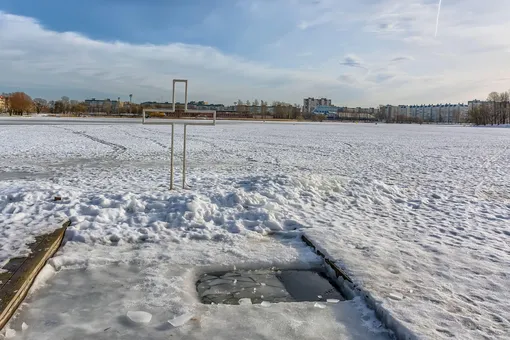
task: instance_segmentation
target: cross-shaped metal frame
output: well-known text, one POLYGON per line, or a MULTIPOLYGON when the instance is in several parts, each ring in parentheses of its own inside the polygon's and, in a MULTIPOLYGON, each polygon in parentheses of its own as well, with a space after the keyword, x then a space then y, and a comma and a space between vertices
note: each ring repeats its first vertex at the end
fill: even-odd
POLYGON ((170 190, 174 190, 174 129, 176 124, 180 124, 184 125, 183 157, 183 165, 182 174, 183 178, 182 183, 182 188, 186 190, 186 155, 187 133, 187 125, 202 126, 212 126, 216 125, 216 110, 187 110, 188 96, 188 80, 182 79, 173 79, 172 102, 172 109, 143 109, 142 124, 161 125, 171 125, 171 130, 172 132, 171 137, 170 170, 170 190), (172 120, 162 119, 154 121, 153 120, 147 121, 146 113, 151 112, 162 112, 175 113, 175 87, 178 82, 185 83, 185 102, 184 113, 213 113, 213 118, 212 122, 197 122, 186 120, 181 121, 177 120, 172 120))

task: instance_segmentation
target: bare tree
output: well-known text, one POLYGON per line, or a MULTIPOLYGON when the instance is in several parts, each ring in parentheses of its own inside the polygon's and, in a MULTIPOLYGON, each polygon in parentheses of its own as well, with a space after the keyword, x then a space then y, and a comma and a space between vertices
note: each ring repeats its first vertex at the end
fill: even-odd
POLYGON ((263 119, 267 118, 266 117, 267 112, 268 110, 267 106, 267 102, 266 102, 262 100, 261 100, 260 104, 261 108, 261 114, 263 119))
POLYGON ((12 112, 16 114, 22 115, 24 112, 28 112, 31 108, 33 103, 32 104, 32 99, 28 95, 23 92, 14 92, 10 97, 10 107, 12 112))
POLYGON ((510 122, 509 116, 510 114, 509 109, 510 111, 510 93, 508 92, 503 92, 501 93, 500 94, 500 99, 501 103, 500 107, 501 111, 498 123, 503 124, 507 124, 505 123, 510 122))
POLYGON ((240 114, 244 113, 245 109, 245 107, 244 103, 241 99, 237 99, 239 100, 236 103, 236 111, 240 114))
MULTIPOLYGON (((104 102, 103 106, 103 110, 104 110, 106 114, 110 114, 112 109, 112 106, 111 101, 108 100, 104 102)), ((176 106, 176 111, 177 109, 177 104, 176 106)), ((183 106, 185 105, 180 104, 183 106)))
POLYGON ((66 96, 62 96, 61 99, 62 104, 63 108, 63 113, 67 113, 69 110, 70 103, 69 102, 69 97, 66 96))
POLYGON ((56 113, 64 113, 65 111, 65 105, 62 100, 58 100, 54 102, 53 112, 56 113))
POLYGON ((71 110, 73 111, 71 112, 82 114, 80 113, 85 113, 87 110, 87 106, 85 102, 81 102, 75 101, 77 102, 73 104, 71 110))
POLYGON ((33 101, 37 113, 41 113, 43 111, 47 111, 47 102, 45 99, 39 98, 35 98, 33 101))
POLYGON ((492 92, 488 95, 487 100, 488 101, 498 101, 500 100, 500 96, 498 92, 492 92))
POLYGON ((292 119, 300 119, 301 113, 301 106, 298 104, 294 104, 292 108, 292 119))

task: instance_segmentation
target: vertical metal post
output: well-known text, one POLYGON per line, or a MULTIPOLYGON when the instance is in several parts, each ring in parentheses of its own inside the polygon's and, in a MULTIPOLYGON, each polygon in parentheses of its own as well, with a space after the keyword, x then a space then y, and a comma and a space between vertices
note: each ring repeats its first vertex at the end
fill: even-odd
POLYGON ((185 112, 187 111, 188 99, 188 82, 189 81, 185 80, 185 112))
POLYGON ((173 82, 173 86, 172 99, 172 109, 175 113, 175 92, 176 82, 174 78, 173 82))
POLYGON ((184 132, 183 151, 183 172, 182 176, 183 180, 182 186, 184 190, 185 189, 186 179, 186 149, 187 131, 187 124, 184 124, 184 132))
POLYGON ((172 129, 171 144, 170 167, 170 190, 173 190, 174 178, 174 123, 171 124, 172 129))

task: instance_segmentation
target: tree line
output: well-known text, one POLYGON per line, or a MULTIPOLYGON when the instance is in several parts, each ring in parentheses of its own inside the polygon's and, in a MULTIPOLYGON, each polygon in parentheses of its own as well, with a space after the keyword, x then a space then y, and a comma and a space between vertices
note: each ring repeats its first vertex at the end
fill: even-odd
MULTIPOLYGON (((21 115, 28 112, 63 114, 83 114, 92 109, 83 101, 72 100, 64 95, 61 99, 48 101, 42 98, 32 98, 24 92, 2 93, 5 103, 5 111, 12 115, 21 115)), ((323 121, 327 117, 303 112, 300 105, 274 101, 269 105, 267 101, 255 99, 252 103, 248 100, 244 101, 240 99, 234 103, 236 112, 242 115, 255 115, 264 119, 268 118, 301 120, 302 119, 323 121)), ((491 125, 510 124, 510 91, 500 92, 491 92, 485 101, 473 102, 468 111, 467 122, 476 125, 491 125)), ((130 103, 122 106, 103 105, 100 111, 107 114, 126 113, 141 114, 143 107, 139 104, 130 103)), ((410 117, 398 114, 392 117, 395 122, 406 122, 423 123, 422 117, 410 117)), ((381 109, 377 118, 382 119, 385 114, 381 109)), ((456 112, 455 122, 459 122, 460 118, 456 112)), ((180 107, 180 103, 176 108, 180 107)))
POLYGON ((510 91, 500 93, 496 92, 491 92, 488 96, 486 101, 475 103, 474 102, 468 113, 468 118, 469 122, 475 125, 491 125, 510 124, 510 91))
POLYGON ((236 112, 243 114, 250 114, 260 116, 263 120, 269 117, 277 119, 282 119, 301 120, 308 119, 316 121, 321 121, 327 118, 323 115, 317 115, 309 113, 303 113, 301 105, 277 101, 273 101, 269 107, 268 101, 260 100, 260 103, 256 98, 252 103, 248 100, 244 101, 239 99, 235 103, 236 112))
MULTIPOLYGON (((32 99, 29 95, 23 92, 16 92, 12 93, 3 93, 2 95, 5 101, 5 111, 12 115, 20 115, 33 112, 40 113, 69 114, 82 114, 89 111, 88 105, 83 101, 72 100, 66 96, 61 97, 61 99, 48 101, 42 98, 36 98, 32 99)), ((121 107, 114 107, 106 105, 103 107, 103 111, 108 114, 117 113, 141 113, 142 111, 141 106, 137 104, 131 104, 121 107)))

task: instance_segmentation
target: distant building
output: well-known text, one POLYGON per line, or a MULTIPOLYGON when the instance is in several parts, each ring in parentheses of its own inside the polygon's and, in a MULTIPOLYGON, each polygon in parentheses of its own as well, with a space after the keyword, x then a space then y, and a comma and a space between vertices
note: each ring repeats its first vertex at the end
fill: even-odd
POLYGON ((333 106, 319 105, 320 106, 316 106, 312 112, 312 114, 317 115, 326 115, 328 118, 333 119, 338 117, 338 107, 333 106))
POLYGON ((316 98, 318 99, 312 98, 305 98, 303 101, 303 113, 312 113, 317 106, 331 106, 331 99, 323 98, 316 98))
POLYGON ((0 96, 0 112, 2 112, 6 111, 7 107, 6 106, 7 102, 6 104, 6 98, 4 96, 0 96))
POLYGON ((114 112, 118 110, 120 106, 119 105, 120 101, 116 100, 104 99, 100 100, 94 98, 85 100, 88 112, 114 112))
MULTIPOLYGON (((420 120, 424 122, 447 123, 460 123, 466 121, 468 110, 468 105, 459 103, 460 104, 449 104, 421 105, 399 105, 399 119, 420 120)), ((384 114, 385 119, 392 121, 398 118, 390 113, 394 113, 386 110, 384 114)))
POLYGON ((199 102, 197 103, 193 102, 189 102, 188 105, 188 109, 201 110, 220 111, 222 111, 226 109, 224 105, 222 104, 209 104, 206 102, 199 102))
POLYGON ((473 100, 472 101, 468 101, 468 110, 482 106, 484 104, 488 103, 487 101, 473 100))
POLYGON ((384 119, 388 121, 393 121, 397 119, 397 118, 400 114, 400 109, 402 109, 398 106, 390 105, 381 105, 380 108, 380 112, 384 119))
MULTIPOLYGON (((141 106, 146 107, 165 108, 172 108, 173 104, 169 102, 162 102, 150 101, 146 101, 148 102, 144 102, 140 103, 141 106)), ((183 103, 175 102, 176 106, 180 105, 184 106, 184 104, 183 103)))
POLYGON ((410 107, 406 105, 399 105, 399 115, 402 116, 408 117, 410 112, 410 107))

